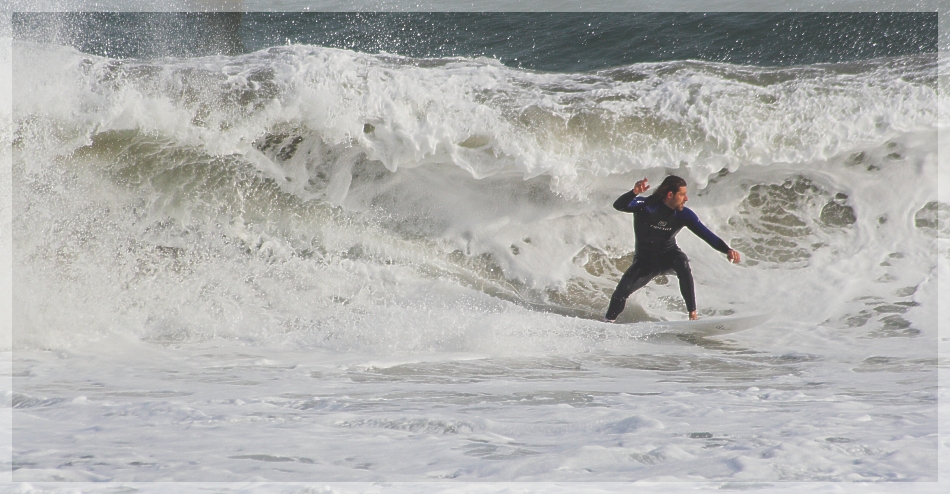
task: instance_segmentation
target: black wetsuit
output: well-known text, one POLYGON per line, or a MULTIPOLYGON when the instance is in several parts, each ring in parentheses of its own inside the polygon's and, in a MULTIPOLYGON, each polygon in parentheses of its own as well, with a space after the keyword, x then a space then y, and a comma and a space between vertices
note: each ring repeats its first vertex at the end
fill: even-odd
POLYGON ((631 191, 618 198, 613 205, 618 211, 634 213, 635 253, 633 262, 629 269, 625 272, 613 294, 605 318, 613 321, 624 309, 626 300, 633 292, 645 285, 656 276, 673 270, 678 277, 681 292, 689 312, 697 310, 692 276, 687 256, 678 247, 675 241, 675 236, 684 226, 701 238, 718 251, 726 253, 730 250, 729 246, 701 223, 695 213, 685 207, 680 211, 673 210, 660 201, 638 196, 631 191))

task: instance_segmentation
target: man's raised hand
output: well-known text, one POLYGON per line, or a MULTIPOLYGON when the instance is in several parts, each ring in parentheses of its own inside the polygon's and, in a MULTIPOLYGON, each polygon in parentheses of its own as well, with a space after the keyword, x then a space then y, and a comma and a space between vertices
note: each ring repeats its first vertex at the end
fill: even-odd
POLYGON ((645 178, 636 182, 634 188, 632 189, 634 193, 638 195, 644 192, 650 188, 647 182, 649 181, 645 178))

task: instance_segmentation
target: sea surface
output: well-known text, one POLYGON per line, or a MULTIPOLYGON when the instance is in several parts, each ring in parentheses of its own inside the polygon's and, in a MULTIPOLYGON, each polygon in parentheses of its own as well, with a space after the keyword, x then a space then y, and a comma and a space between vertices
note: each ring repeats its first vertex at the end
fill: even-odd
POLYGON ((14 13, 2 54, 13 75, 4 123, 3 240, 12 261, 12 335, 4 348, 12 383, 0 402, 12 413, 12 453, 2 463, 12 492, 333 492, 675 492, 713 489, 792 492, 939 492, 948 485, 947 404, 948 332, 945 308, 950 281, 950 200, 946 158, 937 153, 950 102, 937 86, 947 67, 937 54, 937 13, 370 13, 14 13), (642 177, 655 186, 671 172, 688 180, 689 208, 744 257, 737 266, 685 229, 677 241, 690 258, 701 318, 771 312, 772 320, 752 330, 712 338, 635 331, 636 325, 687 318, 675 275, 661 276, 632 296, 617 326, 601 322, 610 294, 635 253, 631 218, 610 205, 642 177))

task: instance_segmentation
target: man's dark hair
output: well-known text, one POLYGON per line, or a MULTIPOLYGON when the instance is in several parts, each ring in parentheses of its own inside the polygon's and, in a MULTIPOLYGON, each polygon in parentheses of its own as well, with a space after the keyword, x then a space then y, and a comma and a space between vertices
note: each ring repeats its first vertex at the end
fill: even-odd
POLYGON ((667 194, 671 192, 675 194, 682 187, 688 186, 687 185, 686 181, 680 177, 673 175, 668 175, 663 181, 655 190, 649 198, 653 203, 665 201, 667 194))

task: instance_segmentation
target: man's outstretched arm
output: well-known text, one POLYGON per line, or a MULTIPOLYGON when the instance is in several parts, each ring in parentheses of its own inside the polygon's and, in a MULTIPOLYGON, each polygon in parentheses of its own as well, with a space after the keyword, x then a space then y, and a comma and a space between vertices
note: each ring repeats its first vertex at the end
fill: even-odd
POLYGON ((686 214, 686 225, 688 229, 708 243, 713 248, 727 255, 729 261, 735 263, 739 263, 741 259, 739 252, 732 249, 720 238, 708 229, 691 210, 684 210, 686 214))

